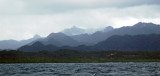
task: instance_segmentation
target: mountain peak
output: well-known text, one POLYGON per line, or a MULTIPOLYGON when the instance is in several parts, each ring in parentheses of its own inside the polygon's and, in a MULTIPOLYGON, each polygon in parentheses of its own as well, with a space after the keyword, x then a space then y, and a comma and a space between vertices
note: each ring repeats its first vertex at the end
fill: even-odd
POLYGON ((52 33, 49 35, 66 35, 60 32, 56 33, 52 33))
POLYGON ((60 33, 52 33, 48 35, 48 38, 52 37, 50 38, 57 36, 61 36, 59 37, 67 36, 65 34, 58 32, 60 33))
POLYGON ((105 28, 114 28, 112 26, 108 26, 105 28))
POLYGON ((103 32, 108 32, 114 29, 112 26, 108 26, 101 31, 103 32))
POLYGON ((41 38, 41 36, 37 34, 32 37, 34 38, 41 38))
POLYGON ((79 29, 77 26, 73 26, 69 29, 79 29))
POLYGON ((139 22, 138 23, 134 25, 134 26, 138 27, 136 26, 141 27, 148 26, 157 25, 152 23, 139 22))
POLYGON ((76 35, 85 33, 85 30, 75 26, 72 27, 67 29, 64 29, 62 32, 67 35, 71 36, 72 35, 76 35))

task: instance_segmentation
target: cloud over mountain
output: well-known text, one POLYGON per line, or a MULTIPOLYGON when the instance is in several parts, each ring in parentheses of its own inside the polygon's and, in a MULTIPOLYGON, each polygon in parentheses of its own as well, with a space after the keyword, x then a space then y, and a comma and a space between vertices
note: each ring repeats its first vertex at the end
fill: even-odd
POLYGON ((1 31, 0 36, 1 36, 0 40, 8 39, 13 38, 17 40, 27 39, 32 37, 34 34, 38 34, 42 36, 47 36, 49 33, 54 32, 59 32, 66 28, 71 27, 75 25, 79 27, 83 27, 87 29, 103 28, 107 26, 117 27, 116 28, 124 26, 129 26, 134 24, 138 22, 152 22, 158 24, 160 24, 160 1, 158 0, 106 0, 56 0, 6 0, 0 0, 0 23, 1 31), (20 36, 22 37, 17 37, 20 36))

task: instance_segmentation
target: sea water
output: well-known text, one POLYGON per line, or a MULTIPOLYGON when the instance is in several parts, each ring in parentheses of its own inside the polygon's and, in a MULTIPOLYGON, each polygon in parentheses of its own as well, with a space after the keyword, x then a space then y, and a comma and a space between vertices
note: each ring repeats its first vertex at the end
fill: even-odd
POLYGON ((141 63, 143 62, 138 63, 132 62, 128 62, 124 63, 120 62, 114 63, 110 62, 108 63, 32 63, 8 64, 0 64, 0 76, 160 76, 160 63, 158 62, 147 62, 141 63))

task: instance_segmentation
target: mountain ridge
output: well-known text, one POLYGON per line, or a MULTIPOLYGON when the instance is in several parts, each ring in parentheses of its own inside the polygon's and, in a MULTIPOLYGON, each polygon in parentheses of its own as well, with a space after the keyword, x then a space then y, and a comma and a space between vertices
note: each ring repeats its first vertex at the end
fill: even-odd
POLYGON ((109 29, 108 31, 103 31, 103 30, 95 32, 96 33, 90 34, 86 34, 88 33, 77 35, 69 36, 65 34, 60 32, 58 33, 50 33, 47 37, 41 38, 40 36, 36 35, 32 38, 27 40, 21 40, 20 42, 15 40, 16 41, 12 40, 7 40, 11 43, 7 43, 7 41, 4 40, 5 41, 0 41, 0 45, 3 45, 1 46, 0 47, 0 49, 15 49, 20 47, 24 45, 31 45, 36 42, 38 41, 42 43, 44 45, 53 45, 59 47, 68 46, 67 48, 75 47, 80 48, 79 46, 81 45, 85 45, 83 47, 89 46, 93 46, 100 42, 101 42, 107 39, 112 36, 117 35, 123 36, 124 35, 141 35, 146 34, 144 35, 155 34, 160 34, 160 25, 155 24, 151 23, 146 23, 140 22, 132 26, 125 26, 120 28, 116 28, 110 27, 111 26, 105 27, 109 29), (7 45, 8 48, 4 48, 7 47, 4 45, 7 45), (12 48, 14 47, 16 46, 16 48, 12 48), (5 42, 6 44, 4 44, 5 42))
POLYGON ((160 34, 160 25, 155 24, 151 23, 144 23, 140 22, 132 26, 126 26, 119 28, 117 28, 107 32, 104 32, 98 31, 92 34, 88 34, 88 36, 85 36, 85 34, 78 35, 72 36, 70 36, 74 39, 87 45, 89 44, 90 45, 95 45, 95 44, 104 40, 111 36, 116 35, 126 35, 126 34, 130 35, 134 35, 147 34, 160 34))
POLYGON ((4 40, 0 41, 0 49, 16 49, 31 42, 40 38, 42 38, 38 35, 34 35, 36 36, 32 36, 34 37, 26 40, 16 41, 18 40, 4 40))
POLYGON ((19 50, 24 51, 28 50, 28 48, 34 52, 34 50, 39 51, 45 50, 52 51, 56 51, 62 49, 78 50, 81 51, 98 51, 96 50, 101 51, 113 50, 122 51, 153 51, 151 50, 156 51, 160 51, 160 35, 154 34, 151 34, 147 35, 125 35, 121 36, 117 35, 112 36, 105 40, 96 44, 97 45, 90 46, 82 45, 74 47, 68 46, 56 47, 53 45, 48 46, 50 47, 46 47, 49 45, 43 45, 42 43, 38 42, 33 44, 36 45, 38 44, 36 43, 41 43, 37 45, 41 45, 41 48, 36 49, 34 49, 38 47, 36 46, 32 46, 28 47, 28 45, 24 46, 20 48, 19 49, 19 50), (51 49, 48 49, 49 48, 51 49))

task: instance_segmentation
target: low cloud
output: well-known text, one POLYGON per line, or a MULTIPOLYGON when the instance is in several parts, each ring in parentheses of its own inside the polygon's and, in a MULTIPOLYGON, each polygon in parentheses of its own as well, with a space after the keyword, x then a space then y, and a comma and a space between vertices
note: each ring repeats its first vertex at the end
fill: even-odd
POLYGON ((85 1, 81 0, 80 1, 76 0, 44 0, 13 0, 0 0, 0 23, 1 31, 0 36, 1 36, 0 40, 9 39, 15 39, 20 40, 30 38, 35 34, 39 34, 42 36, 47 36, 49 33, 54 32, 58 32, 66 28, 74 26, 80 27, 88 29, 96 29, 103 28, 107 26, 112 26, 116 28, 124 26, 130 26, 138 22, 152 22, 158 24, 160 24, 160 4, 159 6, 160 1, 158 0, 132 0, 134 1, 126 0, 110 0, 112 1, 104 0, 89 0, 85 1))

